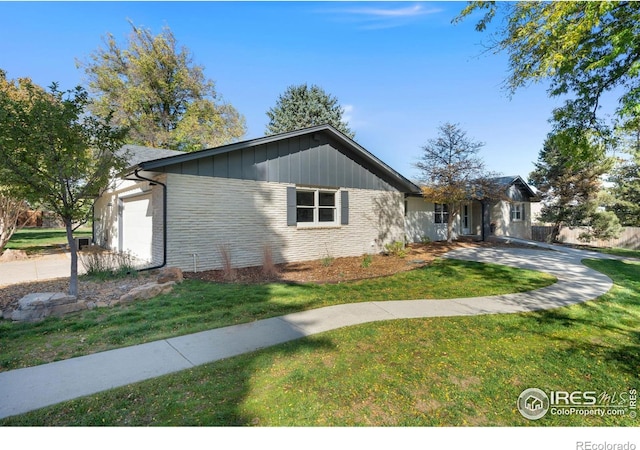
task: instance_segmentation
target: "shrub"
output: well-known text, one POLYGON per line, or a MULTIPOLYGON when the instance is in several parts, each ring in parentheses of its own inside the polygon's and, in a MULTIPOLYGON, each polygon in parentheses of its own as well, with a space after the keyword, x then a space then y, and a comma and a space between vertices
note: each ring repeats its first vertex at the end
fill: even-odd
POLYGON ((228 244, 220 245, 219 244, 218 248, 222 262, 223 279, 226 281, 235 281, 236 277, 236 270, 232 266, 231 258, 231 254, 228 244))
POLYGON ((98 246, 92 245, 84 249, 78 253, 80 261, 86 270, 86 274, 90 277, 93 277, 101 279, 117 277, 123 277, 138 273, 135 264, 135 259, 130 253, 118 252, 110 252, 98 246))
POLYGON ((371 264, 373 259, 372 255, 368 254, 364 255, 361 265, 362 268, 366 268, 370 267, 371 264))
POLYGON ((278 274, 278 270, 274 262, 273 257, 271 246, 267 245, 263 246, 262 270, 263 274, 268 277, 276 277, 278 274))
POLYGON ((385 253, 388 255, 395 256, 401 258, 407 257, 407 251, 406 251, 404 243, 400 241, 394 241, 393 243, 389 243, 385 245, 385 253))

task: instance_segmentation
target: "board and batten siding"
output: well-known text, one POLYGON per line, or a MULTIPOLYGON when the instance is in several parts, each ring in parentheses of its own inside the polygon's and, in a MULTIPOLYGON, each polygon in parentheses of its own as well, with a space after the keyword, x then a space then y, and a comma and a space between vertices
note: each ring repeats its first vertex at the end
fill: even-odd
POLYGON ((230 256, 233 268, 262 265, 265 246, 270 248, 275 263, 302 261, 333 257, 355 256, 382 251, 386 243, 404 239, 403 203, 404 194, 392 191, 348 188, 338 192, 348 191, 348 195, 336 195, 338 215, 344 214, 341 202, 348 196, 348 224, 344 225, 338 217, 338 225, 321 227, 300 227, 287 224, 287 188, 292 184, 168 173, 167 177, 168 191, 168 233, 167 264, 187 271, 220 269, 224 266, 220 249, 224 247, 230 256))
POLYGON ((171 165, 157 169, 167 173, 213 177, 296 184, 302 184, 310 186, 339 186, 347 188, 367 189, 389 191, 398 190, 385 180, 385 174, 374 169, 368 170, 362 157, 340 144, 324 133, 316 133, 312 135, 306 135, 195 159, 171 165))

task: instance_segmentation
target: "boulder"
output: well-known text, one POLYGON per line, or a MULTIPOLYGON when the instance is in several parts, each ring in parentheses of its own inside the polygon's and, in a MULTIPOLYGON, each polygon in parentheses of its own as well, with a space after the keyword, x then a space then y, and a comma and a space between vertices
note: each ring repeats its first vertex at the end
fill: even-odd
POLYGON ((137 287, 120 297, 119 303, 126 304, 138 300, 144 300, 152 298, 158 295, 170 292, 175 284, 174 280, 162 284, 153 282, 137 287))
POLYGON ((23 321, 32 322, 42 320, 49 316, 61 316, 65 314, 82 310, 87 308, 85 302, 78 302, 76 297, 68 295, 64 293, 34 293, 21 298, 18 302, 18 306, 11 314, 11 319, 15 321, 23 321))
POLYGON ((26 252, 22 250, 6 249, 0 256, 0 262, 6 262, 24 260, 28 259, 26 252))
POLYGON ((183 274, 180 268, 174 267, 165 267, 160 270, 157 281, 160 285, 172 281, 179 284, 183 281, 183 274))

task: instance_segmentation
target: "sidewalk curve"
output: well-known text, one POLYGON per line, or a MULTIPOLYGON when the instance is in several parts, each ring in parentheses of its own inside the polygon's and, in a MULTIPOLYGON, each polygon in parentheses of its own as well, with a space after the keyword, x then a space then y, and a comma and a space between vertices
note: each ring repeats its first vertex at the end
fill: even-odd
POLYGON ((178 371, 311 335, 343 327, 376 321, 428 317, 439 317, 520 312, 556 308, 593 299, 607 292, 613 285, 608 277, 581 264, 582 258, 608 258, 603 254, 575 250, 567 251, 562 247, 552 250, 501 247, 454 250, 445 256, 451 258, 494 263, 546 272, 558 277, 557 283, 534 291, 496 296, 441 300, 396 300, 337 305, 163 340, 89 355, 37 366, 0 373, 0 418, 19 414, 64 401, 178 371))

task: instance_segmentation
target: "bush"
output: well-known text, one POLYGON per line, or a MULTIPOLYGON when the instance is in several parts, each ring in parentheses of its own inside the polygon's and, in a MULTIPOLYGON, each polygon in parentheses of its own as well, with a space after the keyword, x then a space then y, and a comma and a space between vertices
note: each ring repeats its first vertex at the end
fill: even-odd
POLYGON ((120 277, 136 274, 137 270, 135 266, 135 258, 129 253, 107 251, 97 246, 93 245, 86 248, 78 253, 79 258, 86 271, 87 276, 103 279, 107 278, 120 277))
POLYGON ((263 250, 262 267, 262 271, 265 276, 270 277, 276 277, 278 274, 278 270, 275 263, 273 259, 273 253, 270 245, 264 245, 263 250))
POLYGON ((373 259, 372 255, 368 254, 364 255, 361 265, 362 268, 366 268, 370 267, 371 264, 373 259))
POLYGON ((407 251, 406 251, 404 243, 400 241, 394 241, 393 243, 389 243, 385 245, 385 253, 388 255, 395 256, 401 258, 407 257, 407 251))
POLYGON ((237 278, 237 271, 233 267, 231 259, 231 253, 228 243, 223 245, 219 245, 218 248, 222 262, 223 279, 228 282, 234 282, 237 278))

